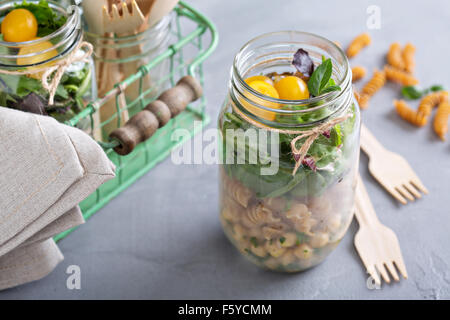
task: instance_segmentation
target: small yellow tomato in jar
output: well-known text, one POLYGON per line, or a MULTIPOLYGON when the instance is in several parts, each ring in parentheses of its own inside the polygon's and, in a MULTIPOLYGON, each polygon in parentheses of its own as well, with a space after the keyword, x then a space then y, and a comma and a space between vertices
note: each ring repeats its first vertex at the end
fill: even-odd
MULTIPOLYGON (((27 57, 17 58, 17 65, 21 66, 37 64, 41 62, 49 60, 57 55, 58 53, 56 49, 51 49, 54 45, 48 41, 38 42, 38 43, 27 46, 22 47, 19 51, 18 56, 28 55, 30 54, 42 52, 42 53, 33 56, 27 57)), ((39 79, 42 73, 41 72, 37 73, 30 73, 29 76, 33 78, 39 79)), ((32 70, 36 67, 27 67, 27 70, 32 70)), ((41 38, 35 38, 31 40, 37 40, 41 38)), ((41 66, 38 67, 41 68, 41 66)))
POLYGON ((287 100, 301 100, 308 99, 310 96, 308 88, 306 83, 302 79, 295 76, 287 76, 283 78, 276 82, 274 86, 277 91, 279 95, 280 99, 287 100))
POLYGON ((25 9, 15 9, 8 13, 5 17, 1 24, 1 32, 3 35, 3 40, 9 42, 23 42, 31 40, 37 36, 38 28, 38 24, 36 19, 34 15, 29 11, 25 9))
POLYGON ((247 84, 248 84, 254 81, 263 81, 271 85, 272 87, 274 84, 274 82, 269 77, 262 75, 254 75, 256 76, 252 76, 246 79, 245 80, 247 84))
MULTIPOLYGON (((277 90, 271 84, 264 80, 256 80, 250 81, 252 77, 246 80, 246 81, 249 86, 256 91, 261 94, 269 97, 278 99, 279 97, 277 90)), ((264 119, 272 121, 276 119, 276 114, 273 112, 265 110, 251 104, 246 101, 241 101, 244 107, 252 113, 264 119)), ((248 93, 247 96, 249 99, 257 104, 270 108, 274 109, 279 108, 279 104, 273 102, 269 102, 248 93)), ((266 78, 270 80, 270 78, 264 77, 266 78)))

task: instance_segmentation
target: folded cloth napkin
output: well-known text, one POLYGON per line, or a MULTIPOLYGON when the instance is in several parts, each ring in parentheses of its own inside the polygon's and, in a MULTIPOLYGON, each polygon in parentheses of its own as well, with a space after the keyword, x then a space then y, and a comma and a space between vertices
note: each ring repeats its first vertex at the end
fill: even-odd
POLYGON ((81 130, 64 125, 51 118, 0 107, 0 290, 27 282, 39 279, 51 272, 64 257, 50 237, 84 222, 83 218, 77 204, 93 192, 103 183, 114 177, 115 167, 97 143, 81 130))

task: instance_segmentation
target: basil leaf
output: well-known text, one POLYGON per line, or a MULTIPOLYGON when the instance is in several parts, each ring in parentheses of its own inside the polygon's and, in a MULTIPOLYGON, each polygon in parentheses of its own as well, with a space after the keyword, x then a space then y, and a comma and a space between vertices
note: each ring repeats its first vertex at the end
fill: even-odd
POLYGON ((407 99, 411 100, 415 100, 421 98, 423 94, 423 91, 420 90, 413 86, 404 86, 401 90, 402 95, 407 99))
POLYGON ((435 85, 431 86, 429 90, 432 92, 435 92, 444 90, 444 87, 441 85, 435 85))
POLYGON ((332 74, 332 66, 331 59, 327 59, 320 65, 316 69, 311 76, 308 82, 308 88, 310 93, 314 96, 319 96, 322 91, 328 84, 332 74))
POLYGON ((329 86, 325 88, 321 91, 321 95, 322 94, 334 91, 339 91, 341 90, 340 86, 336 85, 331 85, 333 86, 329 86))
POLYGON ((441 85, 434 85, 424 90, 421 90, 413 86, 404 86, 401 91, 403 97, 410 100, 414 100, 418 99, 431 92, 435 92, 444 90, 444 87, 441 85))

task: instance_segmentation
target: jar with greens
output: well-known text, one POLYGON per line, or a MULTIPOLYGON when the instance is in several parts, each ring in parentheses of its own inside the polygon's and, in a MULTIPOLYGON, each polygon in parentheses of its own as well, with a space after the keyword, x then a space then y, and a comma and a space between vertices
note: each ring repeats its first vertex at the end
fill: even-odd
POLYGON ((242 254, 258 265, 275 271, 294 272, 305 270, 318 264, 333 251, 345 234, 352 219, 359 153, 360 113, 352 92, 351 73, 347 59, 343 51, 332 42, 319 36, 308 33, 290 31, 266 34, 249 41, 234 58, 228 96, 219 117, 219 143, 221 159, 220 172, 220 219, 226 235, 242 254))
MULTIPOLYGON (((85 108, 88 101, 96 98, 96 87, 93 78, 93 63, 90 57, 91 48, 89 44, 84 43, 79 10, 75 5, 67 8, 56 2, 41 0, 39 1, 1 1, 0 6, 1 27, 0 44, 0 106, 51 116, 62 122, 68 120, 85 108)), ((91 134, 93 125, 87 120, 78 125, 91 134)))

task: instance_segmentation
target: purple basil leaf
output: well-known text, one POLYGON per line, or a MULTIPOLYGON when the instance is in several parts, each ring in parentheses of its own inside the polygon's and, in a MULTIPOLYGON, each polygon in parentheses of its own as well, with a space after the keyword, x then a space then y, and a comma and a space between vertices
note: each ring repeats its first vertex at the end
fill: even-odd
POLYGON ((26 96, 21 100, 17 103, 17 109, 26 112, 28 112, 41 115, 47 115, 44 102, 42 100, 36 93, 32 92, 26 96))
POLYGON ((331 136, 331 131, 329 130, 326 131, 321 134, 326 137, 328 140, 331 136))
POLYGON ((310 57, 308 52, 303 49, 299 48, 297 51, 294 55, 292 63, 299 72, 304 76, 309 78, 312 74, 314 70, 314 64, 311 58, 310 57))
POLYGON ((317 167, 314 158, 310 156, 307 156, 303 159, 302 164, 308 167, 315 172, 317 169, 317 167))

